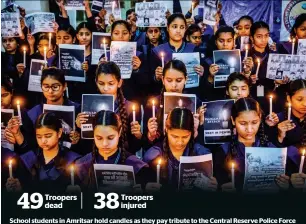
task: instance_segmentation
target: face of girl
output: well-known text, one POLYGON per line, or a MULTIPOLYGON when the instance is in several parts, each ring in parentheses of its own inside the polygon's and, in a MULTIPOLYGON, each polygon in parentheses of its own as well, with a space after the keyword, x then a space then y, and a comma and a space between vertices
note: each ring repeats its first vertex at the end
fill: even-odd
POLYGON ((197 46, 200 46, 202 43, 202 36, 200 32, 198 31, 199 32, 195 32, 189 36, 189 41, 193 44, 197 46))
POLYGON ((268 42, 270 35, 269 31, 265 28, 260 28, 258 29, 257 29, 254 35, 254 37, 251 37, 252 41, 256 47, 257 46, 258 48, 265 49, 268 44, 268 42))
POLYGON ((228 32, 222 32, 224 33, 220 33, 219 36, 216 41, 216 45, 218 50, 232 50, 234 47, 234 39, 232 35, 232 33, 228 32))
POLYGON ((147 36, 152 44, 157 44, 159 39, 161 35, 160 29, 156 27, 150 27, 149 29, 148 27, 147 33, 146 31, 147 36))
MULTIPOLYGON (((45 39, 41 39, 43 40, 40 40, 38 46, 38 50, 41 56, 44 56, 44 48, 45 50, 45 47, 48 52, 49 45, 49 41, 45 39)), ((54 47, 52 46, 51 46, 52 48, 54 47)))
POLYGON ((240 113, 239 113, 234 122, 233 122, 236 128, 236 129, 238 136, 239 141, 255 141, 255 137, 259 129, 259 128, 261 121, 260 117, 256 111, 244 111, 240 113))
POLYGON ((241 36, 250 36, 250 29, 252 25, 250 20, 244 19, 240 21, 237 27, 238 31, 238 35, 241 36))
POLYGON ((42 83, 42 89, 43 93, 47 100, 51 102, 55 102, 62 98, 63 96, 63 94, 66 88, 66 83, 64 87, 58 80, 54 79, 50 76, 44 79, 42 83))
POLYGON ((248 97, 249 95, 249 86, 244 81, 236 80, 235 81, 231 83, 226 93, 230 98, 230 99, 234 99, 236 100, 242 98, 248 97))
POLYGON ((306 21, 304 21, 295 31, 298 38, 299 39, 306 39, 306 21))
POLYGON ((9 109, 9 108, 11 104, 12 98, 12 94, 10 92, 6 91, 6 89, 2 87, 1 88, 1 108, 4 109, 9 109))
POLYGON ((94 138, 95 144, 98 149, 100 154, 104 157, 109 157, 114 154, 117 150, 118 148, 118 144, 120 136, 120 134, 116 129, 115 127, 111 126, 107 126, 97 125, 94 130, 94 138))
POLYGON ((92 35, 91 31, 86 28, 81 28, 77 34, 77 38, 79 42, 80 45, 85 45, 86 47, 90 45, 91 43, 92 35))
POLYGON ((172 22, 167 28, 167 30, 169 34, 170 39, 174 40, 175 41, 181 41, 183 38, 185 34, 186 29, 186 25, 184 21, 180 18, 177 18, 172 21, 172 22))
POLYGON ((169 146, 172 152, 173 151, 184 151, 186 147, 190 140, 191 136, 191 132, 187 130, 177 129, 170 129, 166 131, 168 132, 167 133, 169 146))
POLYGON ((130 40, 131 36, 130 32, 129 31, 126 26, 122 24, 117 24, 119 25, 116 25, 111 35, 112 42, 113 41, 123 41, 128 42, 130 40))
POLYGON ((51 150, 57 147, 58 147, 60 137, 61 137, 62 132, 61 128, 59 132, 57 132, 54 130, 46 127, 36 128, 36 136, 37 142, 40 148, 45 151, 51 150))
POLYGON ((73 39, 71 35, 67 32, 63 30, 59 30, 61 31, 58 31, 56 37, 56 41, 57 45, 62 44, 71 44, 73 43, 73 39))
POLYGON ((117 95, 117 91, 122 85, 122 79, 118 82, 114 75, 110 74, 100 74, 97 79, 96 84, 101 94, 109 94, 115 96, 115 99, 117 95))
POLYGON ((17 41, 13 38, 3 38, 2 41, 3 39, 2 43, 4 48, 7 53, 9 53, 14 52, 17 48, 17 41))
POLYGON ((294 111, 295 111, 300 114, 305 115, 306 113, 306 89, 302 89, 298 91, 291 97, 291 100, 289 96, 288 99, 288 100, 291 104, 293 112, 294 111))
POLYGON ((171 92, 182 93, 186 82, 186 78, 182 72, 175 69, 168 69, 165 74, 165 75, 162 80, 165 88, 166 92, 171 92))

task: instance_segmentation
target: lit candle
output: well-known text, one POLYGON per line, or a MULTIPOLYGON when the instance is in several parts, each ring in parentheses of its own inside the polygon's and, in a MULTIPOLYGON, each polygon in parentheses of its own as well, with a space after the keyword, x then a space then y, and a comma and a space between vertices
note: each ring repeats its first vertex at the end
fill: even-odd
POLYGON ((191 14, 192 12, 191 18, 194 19, 194 2, 192 2, 192 11, 191 14))
POLYGON ((21 101, 17 100, 17 106, 18 116, 21 121, 21 115, 20 102, 21 101))
POLYGON ((136 120, 136 112, 135 105, 132 106, 133 116, 133 122, 137 121, 136 120))
POLYGON ((261 59, 257 58, 257 64, 258 62, 256 73, 256 79, 258 79, 258 74, 260 66, 260 60, 261 59))
POLYGON ((269 109, 269 115, 272 116, 272 111, 273 113, 272 105, 273 97, 274 96, 270 95, 269 100, 270 108, 269 106, 270 111, 269 109))
POLYGON ((162 51, 161 55, 162 63, 162 68, 164 68, 164 53, 162 51))
POLYGON ((12 169, 12 161, 13 163, 12 158, 9 162, 9 177, 12 178, 13 178, 12 169))
POLYGON ((156 101, 152 100, 152 117, 155 118, 155 102, 156 101))
POLYGON ((107 57, 106 46, 106 42, 105 38, 103 38, 104 52, 105 58, 107 62, 107 57))
POLYGON ((74 186, 74 167, 75 166, 71 165, 70 169, 71 173, 70 171, 71 175, 71 185, 74 186))
POLYGON ((295 43, 295 38, 293 38, 292 41, 292 55, 294 55, 294 51, 295 43))
POLYGON ((49 45, 48 46, 50 50, 51 48, 51 43, 52 33, 49 33, 49 45))
POLYGON ((232 187, 234 190, 235 186, 235 164, 236 163, 232 162, 231 167, 231 173, 232 187))
POLYGON ((303 173, 303 170, 305 158, 305 150, 306 152, 305 148, 302 153, 301 160, 300 164, 299 173, 303 173))
POLYGON ((289 103, 288 106, 288 120, 291 120, 291 103, 289 103))
POLYGON ((183 107, 183 103, 182 99, 179 99, 178 103, 179 107, 183 107))
POLYGON ((47 49, 48 48, 44 47, 44 60, 46 64, 47 62, 47 55, 46 57, 47 53, 47 49))
POLYGON ((157 166, 157 182, 159 185, 160 181, 160 169, 161 159, 159 159, 157 166))
POLYGON ((27 48, 23 47, 23 64, 25 68, 26 66, 26 49, 27 48))

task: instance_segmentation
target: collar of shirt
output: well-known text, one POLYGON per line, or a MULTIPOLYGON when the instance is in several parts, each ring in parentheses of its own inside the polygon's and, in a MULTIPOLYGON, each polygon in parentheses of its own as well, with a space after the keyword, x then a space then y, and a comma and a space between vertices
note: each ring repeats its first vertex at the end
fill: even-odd
POLYGON ((97 154, 96 159, 96 163, 99 164, 118 164, 121 153, 121 150, 120 149, 115 152, 117 153, 115 153, 106 160, 98 153, 97 154))
MULTIPOLYGON (((177 169, 179 168, 180 161, 177 160, 172 153, 170 149, 169 150, 169 164, 172 168, 177 169)), ((188 156, 189 154, 189 149, 187 146, 182 155, 183 156, 188 156)))
POLYGON ((170 44, 170 42, 168 42, 168 44, 170 48, 172 51, 173 52, 178 53, 182 53, 180 52, 184 51, 186 44, 183 40, 183 43, 182 44, 177 50, 176 52, 175 47, 170 44))

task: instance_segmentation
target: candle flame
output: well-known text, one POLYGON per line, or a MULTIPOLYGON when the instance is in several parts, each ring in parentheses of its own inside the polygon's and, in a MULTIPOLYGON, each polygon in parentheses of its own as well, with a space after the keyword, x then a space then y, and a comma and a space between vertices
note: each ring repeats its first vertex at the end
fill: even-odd
POLYGON ((162 161, 160 158, 158 161, 158 165, 160 165, 162 161))
POLYGON ((9 166, 12 166, 13 160, 11 158, 9 161, 9 166))
POLYGON ((103 40, 103 44, 106 44, 106 41, 104 37, 103 40))
POLYGON ((291 103, 288 103, 288 107, 291 107, 291 103))
POLYGON ((26 51, 26 47, 23 47, 23 51, 26 51))
POLYGON ((51 38, 52 37, 52 33, 49 33, 49 37, 51 38))
POLYGON ((236 168, 235 167, 235 163, 233 161, 231 164, 232 169, 236 168))
POLYGON ((270 95, 270 98, 273 99, 273 95, 270 95))
POLYGON ((71 172, 74 172, 74 166, 72 164, 70 168, 71 172))
POLYGON ((260 60, 261 59, 257 58, 257 63, 260 64, 260 60))
POLYGON ((133 111, 135 111, 135 105, 133 105, 132 108, 133 111))
POLYGON ((18 99, 17 101, 17 105, 20 105, 20 101, 18 99))
POLYGON ((305 156, 306 150, 305 148, 302 152, 302 156, 305 156))
POLYGON ((44 51, 48 50, 46 49, 48 48, 44 47, 44 51))
POLYGON ((248 50, 248 45, 246 45, 245 48, 245 50, 248 50))
POLYGON ((152 103, 153 107, 155 104, 155 100, 153 98, 152 103))
POLYGON ((164 57, 164 53, 162 51, 161 53, 161 57, 164 57))

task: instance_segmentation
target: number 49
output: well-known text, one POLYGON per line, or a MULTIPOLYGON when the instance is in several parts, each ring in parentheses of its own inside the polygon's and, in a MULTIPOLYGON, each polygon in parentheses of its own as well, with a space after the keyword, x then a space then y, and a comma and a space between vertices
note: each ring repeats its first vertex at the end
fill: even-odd
POLYGON ((43 196, 39 193, 34 193, 30 195, 30 201, 35 205, 30 205, 29 198, 29 194, 27 193, 23 193, 23 194, 19 199, 17 202, 17 205, 21 205, 22 207, 22 209, 38 209, 42 207, 43 203, 43 196))

